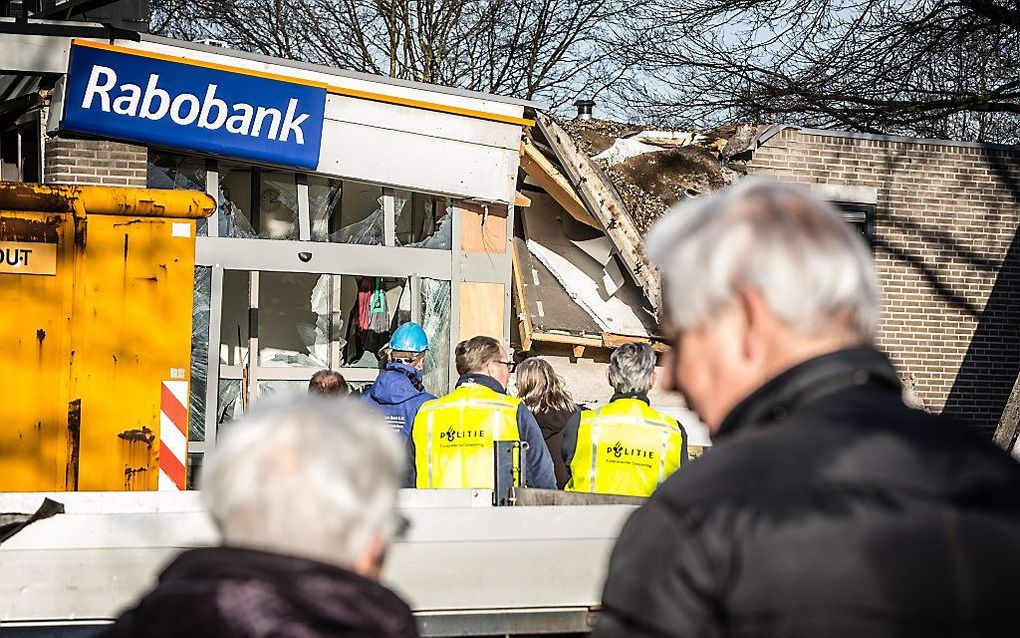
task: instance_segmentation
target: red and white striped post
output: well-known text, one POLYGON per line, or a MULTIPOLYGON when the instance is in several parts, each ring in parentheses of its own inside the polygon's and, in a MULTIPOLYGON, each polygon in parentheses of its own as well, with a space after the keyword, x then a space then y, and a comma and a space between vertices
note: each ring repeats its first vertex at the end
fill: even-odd
POLYGON ((183 491, 186 487, 187 442, 188 420, 187 399, 188 381, 162 381, 161 386, 161 398, 159 468, 158 491, 183 491))

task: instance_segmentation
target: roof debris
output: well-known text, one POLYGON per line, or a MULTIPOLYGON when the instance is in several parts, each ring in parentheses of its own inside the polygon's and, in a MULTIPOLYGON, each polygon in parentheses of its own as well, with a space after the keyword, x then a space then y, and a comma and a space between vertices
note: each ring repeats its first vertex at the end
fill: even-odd
POLYGON ((757 126, 728 126, 706 131, 691 131, 669 130, 603 120, 575 120, 557 121, 579 149, 601 169, 620 195, 638 230, 642 235, 676 202, 725 187, 746 173, 746 168, 739 160, 752 144, 757 126))

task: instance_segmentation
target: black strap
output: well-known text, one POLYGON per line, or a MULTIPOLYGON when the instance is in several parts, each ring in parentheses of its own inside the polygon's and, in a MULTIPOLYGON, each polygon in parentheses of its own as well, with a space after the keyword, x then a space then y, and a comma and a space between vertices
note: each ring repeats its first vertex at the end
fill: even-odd
POLYGON ((391 367, 387 369, 399 372, 408 378, 414 388, 421 392, 425 392, 426 390, 420 378, 414 373, 401 367, 391 367))

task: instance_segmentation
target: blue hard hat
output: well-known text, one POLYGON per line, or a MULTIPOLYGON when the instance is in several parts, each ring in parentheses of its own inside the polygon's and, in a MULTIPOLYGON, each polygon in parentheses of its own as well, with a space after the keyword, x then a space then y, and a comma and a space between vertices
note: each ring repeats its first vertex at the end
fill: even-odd
POLYGON ((398 351, 419 353, 428 350, 428 339, 424 331, 420 325, 414 322, 406 322, 398 327, 394 332, 388 345, 393 350, 398 351))

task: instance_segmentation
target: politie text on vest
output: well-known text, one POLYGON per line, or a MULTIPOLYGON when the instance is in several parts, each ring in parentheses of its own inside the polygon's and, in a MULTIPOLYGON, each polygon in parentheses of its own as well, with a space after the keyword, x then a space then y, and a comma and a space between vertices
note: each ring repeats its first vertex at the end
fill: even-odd
POLYGON ((296 114, 298 99, 290 98, 285 114, 279 110, 240 102, 232 104, 216 97, 217 84, 208 84, 202 101, 195 94, 187 93, 171 96, 168 91, 158 86, 160 74, 150 74, 145 89, 135 84, 127 83, 117 86, 117 74, 114 69, 94 64, 82 102, 82 108, 88 110, 97 102, 101 111, 153 121, 161 120, 168 115, 174 123, 183 126, 195 125, 199 128, 211 130, 223 129, 229 133, 259 138, 263 136, 270 141, 287 142, 292 133, 297 144, 304 145, 304 136, 301 126, 310 114, 296 114), (111 96, 115 86, 119 92, 118 96, 111 96))

